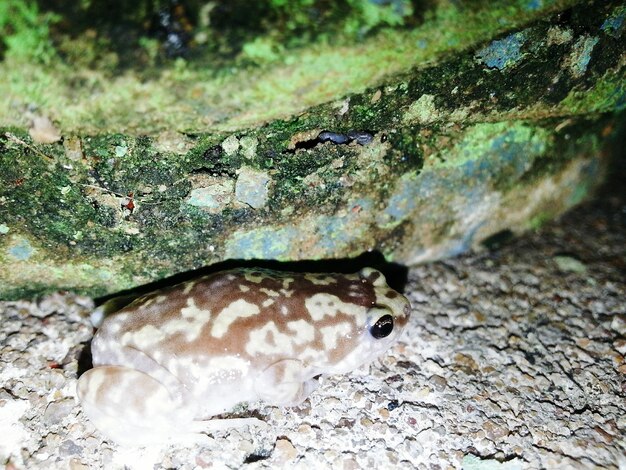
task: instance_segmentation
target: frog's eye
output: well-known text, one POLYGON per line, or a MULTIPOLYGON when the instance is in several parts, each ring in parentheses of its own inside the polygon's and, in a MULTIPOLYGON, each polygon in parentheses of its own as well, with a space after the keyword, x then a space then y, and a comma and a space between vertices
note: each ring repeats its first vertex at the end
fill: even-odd
POLYGON ((370 327, 369 331, 372 336, 377 339, 381 339, 386 337, 390 335, 393 330, 394 325, 394 321, 392 316, 388 314, 385 314, 378 319, 375 324, 370 327))

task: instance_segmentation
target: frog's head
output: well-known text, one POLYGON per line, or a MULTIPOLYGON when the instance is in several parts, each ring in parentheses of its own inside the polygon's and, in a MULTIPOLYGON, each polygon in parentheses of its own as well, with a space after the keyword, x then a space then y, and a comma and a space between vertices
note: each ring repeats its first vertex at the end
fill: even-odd
POLYGON ((374 360, 390 348, 399 338, 407 324, 411 308, 407 298, 388 286, 382 273, 372 268, 366 268, 355 274, 347 277, 350 281, 345 292, 337 293, 341 300, 341 306, 334 305, 341 311, 334 318, 334 324, 328 324, 320 328, 324 337, 335 338, 331 347, 327 349, 323 361, 312 361, 315 368, 325 374, 345 373, 374 360))

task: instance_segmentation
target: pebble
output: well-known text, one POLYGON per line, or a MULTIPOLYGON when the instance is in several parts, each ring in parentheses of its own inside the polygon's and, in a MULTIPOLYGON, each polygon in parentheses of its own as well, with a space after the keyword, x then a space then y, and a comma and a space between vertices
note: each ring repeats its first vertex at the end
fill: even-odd
POLYGON ((74 441, 70 440, 66 440, 59 446, 59 453, 61 456, 80 455, 82 451, 82 447, 78 446, 74 441))
POLYGON ((439 375, 433 375, 427 380, 433 385, 435 390, 439 392, 441 392, 446 389, 447 383, 447 382, 445 378, 439 375))
POLYGON ((73 398, 69 398, 63 400, 52 402, 47 406, 43 418, 44 422, 49 425, 54 425, 58 424, 74 410, 76 406, 76 402, 73 398))
POLYGON ((554 259, 559 269, 563 272, 570 272, 580 274, 586 273, 587 269, 584 263, 577 259, 573 257, 569 256, 555 256, 554 259))
POLYGON ((298 455, 298 451, 289 440, 284 438, 281 438, 276 440, 274 452, 278 461, 284 463, 294 460, 298 455))
POLYGON ((235 195, 238 201, 247 205, 255 209, 261 209, 266 205, 269 197, 269 193, 272 180, 267 172, 244 166, 238 172, 235 188, 235 195))

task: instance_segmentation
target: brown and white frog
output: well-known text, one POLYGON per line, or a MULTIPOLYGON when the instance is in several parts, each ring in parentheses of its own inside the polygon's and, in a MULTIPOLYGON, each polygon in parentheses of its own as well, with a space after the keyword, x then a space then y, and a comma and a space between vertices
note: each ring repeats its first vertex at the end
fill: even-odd
POLYGON ((239 403, 261 400, 269 404, 291 406, 299 404, 317 387, 317 376, 346 373, 377 358, 396 342, 408 320, 411 305, 405 297, 389 287, 380 271, 366 268, 355 274, 292 273, 259 269, 241 268, 212 274, 142 296, 104 320, 92 341, 93 368, 82 375, 78 382, 77 393, 85 414, 106 437, 118 443, 131 446, 168 442, 181 435, 199 433, 212 428, 210 417, 230 410, 239 403))

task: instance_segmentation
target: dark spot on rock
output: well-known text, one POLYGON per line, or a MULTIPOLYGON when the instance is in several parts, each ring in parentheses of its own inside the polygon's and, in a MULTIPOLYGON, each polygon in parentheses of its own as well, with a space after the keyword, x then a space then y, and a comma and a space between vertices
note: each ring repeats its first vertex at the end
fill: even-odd
POLYGON ((388 411, 392 411, 399 407, 399 403, 397 400, 393 400, 389 402, 387 406, 388 411))
POLYGON ((347 428, 349 429, 353 427, 355 423, 355 420, 344 417, 342 417, 337 423, 336 427, 339 428, 347 428))
POLYGON ((372 142, 374 136, 370 133, 365 131, 348 131, 348 137, 352 140, 356 141, 359 145, 366 145, 372 142))
POLYGON ((244 464, 249 464, 260 461, 265 460, 269 458, 271 454, 271 452, 264 452, 260 453, 253 453, 247 456, 245 460, 244 459, 244 464))
POLYGON ((500 248, 507 243, 512 239, 514 235, 512 231, 508 229, 505 229, 494 234, 486 238, 481 242, 483 246, 490 250, 496 250, 500 248))

